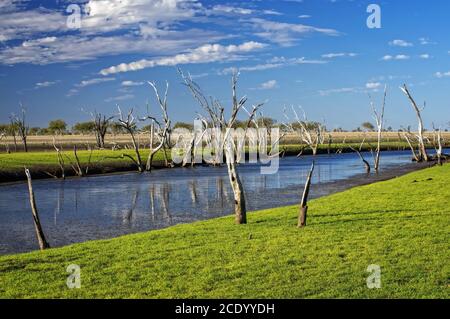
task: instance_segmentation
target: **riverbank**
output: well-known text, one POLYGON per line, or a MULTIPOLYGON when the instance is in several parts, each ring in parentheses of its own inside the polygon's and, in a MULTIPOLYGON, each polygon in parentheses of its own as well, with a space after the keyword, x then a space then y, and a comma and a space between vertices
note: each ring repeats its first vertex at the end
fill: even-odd
POLYGON ((0 297, 7 298, 410 298, 448 298, 449 269, 448 230, 450 226, 448 202, 450 197, 448 182, 450 178, 450 164, 414 172, 395 179, 355 188, 310 202, 308 225, 305 229, 296 229, 298 207, 292 206, 261 211, 249 214, 249 225, 234 226, 232 216, 172 227, 166 229, 107 240, 88 242, 46 251, 0 257, 0 297), (366 285, 367 267, 373 264, 381 266, 382 289, 368 289, 366 285), (81 267, 82 289, 68 289, 66 267, 74 263, 81 267))
MULTIPOLYGON (((58 160, 57 154, 54 150, 53 152, 39 152, 0 154, 0 184, 26 180, 26 176, 24 172, 24 167, 29 168, 33 179, 43 179, 61 177, 62 173, 61 167, 58 160)), ((124 172, 137 171, 137 167, 127 156, 135 156, 134 150, 95 150, 91 152, 86 150, 79 150, 77 153, 82 170, 89 175, 108 174, 118 172, 124 172), (122 154, 126 154, 125 158, 122 154)), ((322 154, 347 153, 354 152, 351 147, 357 148, 361 147, 359 143, 347 144, 329 144, 320 145, 318 149, 318 154, 322 154)), ((300 145, 281 145, 280 150, 283 156, 296 156, 301 152, 302 155, 312 155, 311 149, 300 145)), ((72 166, 76 166, 76 161, 72 150, 68 150, 63 153, 63 164, 65 176, 70 177, 76 176, 76 173, 72 166)), ((384 142, 381 147, 382 151, 407 150, 408 146, 406 144, 397 142, 384 142)), ((161 151, 155 154, 153 165, 155 169, 164 168, 165 164, 164 153, 161 151)), ((148 148, 141 150, 141 157, 145 162, 149 152, 148 148)), ((364 144, 361 150, 367 151, 374 147, 374 145, 364 144)), ((171 160, 171 152, 167 151, 167 158, 171 160)))

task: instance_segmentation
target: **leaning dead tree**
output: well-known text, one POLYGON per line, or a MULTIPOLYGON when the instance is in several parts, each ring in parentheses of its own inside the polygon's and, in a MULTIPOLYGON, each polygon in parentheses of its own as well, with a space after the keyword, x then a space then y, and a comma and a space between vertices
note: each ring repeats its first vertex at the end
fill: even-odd
MULTIPOLYGON (((349 148, 353 151, 358 154, 359 157, 362 161, 364 165, 366 173, 369 174, 370 174, 371 170, 371 167, 369 163, 365 158, 362 153, 362 149, 364 145, 365 141, 365 136, 358 149, 357 149, 350 145, 349 148)), ((344 143, 345 145, 345 140, 344 143)))
POLYGON ((25 109, 22 109, 20 117, 15 115, 11 115, 11 124, 17 131, 22 141, 25 153, 26 152, 28 152, 27 138, 28 136, 29 128, 26 123, 25 109))
POLYGON ((418 122, 418 130, 417 137, 419 150, 418 151, 417 161, 420 162, 425 161, 429 161, 429 157, 426 150, 424 138, 424 127, 422 118, 421 113, 424 109, 426 105, 425 106, 425 102, 423 107, 419 108, 417 104, 411 95, 406 85, 406 83, 404 86, 400 88, 407 97, 409 100, 416 114, 418 122))
POLYGON ((130 159, 134 162, 137 167, 139 172, 143 172, 144 168, 142 162, 139 145, 136 141, 135 132, 136 134, 137 127, 136 123, 136 119, 133 114, 133 109, 131 109, 125 117, 122 112, 119 106, 118 107, 119 115, 118 122, 125 131, 130 135, 132 142, 133 147, 136 155, 136 159, 131 156, 127 154, 122 154, 122 157, 126 157, 130 159))
MULTIPOLYGON (((179 72, 185 84, 192 94, 195 99, 208 115, 210 124, 221 132, 224 131, 224 134, 220 134, 221 138, 221 144, 220 148, 224 150, 228 174, 234 197, 234 206, 235 220, 236 224, 247 224, 247 218, 246 201, 242 183, 236 167, 235 146, 231 132, 232 128, 236 122, 237 117, 247 101, 247 97, 243 97, 238 100, 237 93, 238 73, 233 74, 231 83, 232 97, 231 114, 228 120, 225 119, 225 109, 218 100, 210 99, 206 98, 199 87, 192 79, 191 75, 185 76, 181 70, 179 72)), ((258 109, 254 110, 256 115, 258 109)))
POLYGON ((309 122, 307 118, 306 114, 304 110, 300 108, 303 113, 303 119, 300 118, 297 112, 292 105, 292 111, 294 115, 295 121, 294 123, 291 122, 289 117, 284 109, 284 115, 288 122, 283 124, 288 130, 299 135, 301 141, 307 145, 311 149, 314 156, 317 155, 318 149, 320 145, 324 143, 325 138, 324 134, 325 130, 325 126, 321 123, 317 122, 309 122))
MULTIPOLYGON (((386 84, 384 91, 383 100, 380 111, 379 109, 378 111, 374 104, 372 100, 371 105, 371 106, 373 114, 373 117, 376 122, 377 130, 377 143, 376 152, 374 158, 374 167, 375 171, 379 171, 380 164, 381 150, 381 146, 382 134, 384 126, 384 117, 386 101, 387 91, 387 86, 386 84)), ((369 167, 369 172, 370 170, 370 165, 369 167)))
POLYGON ((39 216, 36 204, 34 193, 32 185, 32 181, 30 172, 26 167, 25 169, 25 173, 27 177, 29 194, 29 198, 32 211, 34 226, 37 238, 39 244, 40 250, 44 250, 45 249, 50 248, 50 246, 46 239, 41 225, 39 216))
MULTIPOLYGON (((162 112, 163 124, 162 124, 154 117, 149 114, 149 110, 147 110, 147 115, 140 120, 144 121, 149 120, 151 121, 150 128, 150 151, 147 159, 146 166, 146 171, 151 171, 153 159, 157 152, 164 148, 164 154, 166 155, 165 147, 168 143, 171 126, 171 122, 168 114, 167 107, 167 100, 169 87, 169 83, 166 81, 166 88, 163 100, 154 82, 147 82, 153 89, 155 93, 157 100, 162 112), (159 140, 159 144, 155 147, 155 137, 157 136, 159 140)), ((167 163, 167 157, 166 160, 167 163)))
POLYGON ((399 133, 399 139, 405 139, 411 151, 413 156, 413 160, 416 162, 420 162, 418 152, 417 153, 414 145, 414 141, 416 138, 416 137, 409 129, 407 130, 403 130, 400 135, 400 131, 399 133))
POLYGON ((307 216, 308 206, 307 204, 312 180, 312 176, 315 168, 315 164, 313 160, 310 170, 308 174, 303 193, 300 205, 300 209, 298 219, 298 227, 301 228, 306 226, 307 220, 307 216))
POLYGON ((100 114, 102 113, 92 112, 91 115, 94 124, 94 128, 97 146, 101 149, 105 148, 105 137, 109 126, 111 121, 114 117, 115 116, 105 117, 107 116, 100 114))

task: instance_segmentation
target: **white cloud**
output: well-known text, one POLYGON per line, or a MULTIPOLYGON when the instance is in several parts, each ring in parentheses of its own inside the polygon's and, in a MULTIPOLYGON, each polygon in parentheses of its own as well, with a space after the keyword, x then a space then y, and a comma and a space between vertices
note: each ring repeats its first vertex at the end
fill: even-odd
POLYGON ((347 93, 354 93, 358 91, 360 89, 353 87, 347 87, 345 88, 332 89, 324 90, 319 90, 319 94, 322 96, 327 96, 332 94, 347 93))
POLYGON ((46 88, 46 87, 50 87, 60 82, 58 81, 46 81, 42 82, 39 82, 35 84, 35 89, 46 88))
POLYGON ((421 45, 437 44, 435 43, 437 42, 434 42, 427 38, 423 37, 418 39, 420 40, 419 41, 421 45))
POLYGON ((134 71, 161 66, 175 66, 181 64, 195 64, 228 61, 242 59, 241 54, 250 52, 264 48, 266 45, 262 43, 250 41, 239 45, 231 45, 225 46, 218 44, 208 44, 178 55, 153 59, 144 59, 129 63, 124 63, 101 70, 99 74, 106 75, 124 72, 134 71))
POLYGON ((263 12, 262 13, 266 15, 274 15, 278 16, 283 15, 283 14, 277 11, 273 10, 263 10, 263 12))
POLYGON ((214 11, 227 13, 245 15, 249 15, 253 13, 254 11, 250 9, 241 8, 237 7, 233 7, 224 5, 216 5, 211 9, 214 11))
MULTIPOLYGON (((270 59, 265 63, 252 66, 244 66, 239 68, 239 71, 244 72, 262 71, 290 66, 306 64, 325 64, 329 62, 321 60, 309 60, 304 57, 298 58, 275 57, 270 59)), ((220 71, 219 74, 230 74, 237 70, 237 67, 229 67, 231 68, 226 68, 220 71)))
POLYGON ((329 54, 324 54, 323 53, 322 58, 326 58, 330 59, 340 57, 355 57, 358 55, 355 53, 327 53, 329 54))
POLYGON ((80 88, 84 87, 94 85, 107 82, 113 81, 116 79, 114 78, 92 78, 94 79, 84 80, 80 82, 80 83, 75 86, 80 88))
POLYGON ((375 90, 381 87, 381 83, 377 82, 370 82, 366 83, 366 88, 371 90, 375 90))
POLYGON ((135 96, 131 94, 127 94, 119 96, 115 97, 112 97, 105 99, 105 102, 113 102, 122 101, 126 100, 133 99, 135 96))
POLYGON ((406 47, 412 47, 413 45, 413 44, 404 40, 399 39, 395 39, 397 40, 394 40, 390 42, 389 41, 389 45, 393 46, 406 47))
POLYGON ((260 85, 259 89, 264 90, 268 90, 273 89, 277 87, 277 81, 275 80, 270 80, 266 82, 265 82, 260 85))
POLYGON ((302 14, 304 15, 300 15, 299 18, 302 19, 306 19, 311 18, 311 15, 310 15, 302 14))
MULTIPOLYGON (((15 5, 9 0, 7 5, 2 1, 2 9, 0 13, 0 41, 7 42, 13 40, 27 39, 20 46, 15 42, 11 42, 0 48, 0 63, 9 65, 23 63, 43 64, 89 60, 102 56, 114 55, 126 53, 145 53, 151 55, 177 54, 181 51, 215 41, 219 41, 229 37, 229 35, 207 29, 182 29, 178 26, 180 21, 188 21, 204 11, 203 6, 196 0, 138 0, 134 1, 98 0, 88 1, 84 6, 89 9, 89 14, 83 12, 80 30, 68 30, 66 23, 68 16, 64 10, 52 10, 41 7, 37 9, 27 9, 23 6, 15 5), (47 34, 46 38, 38 38, 43 34, 47 34), (8 11, 3 8, 8 7, 8 11)), ((66 9, 62 4, 60 9, 66 9)), ((73 4, 81 1, 74 0, 73 4)))
POLYGON ((127 87, 136 86, 140 86, 144 85, 144 82, 128 81, 124 81, 120 84, 123 86, 127 87))
POLYGON ((432 57, 428 54, 423 54, 419 56, 421 57, 419 58, 424 59, 429 59, 432 57))
POLYGON ((389 55, 385 55, 383 58, 382 56, 382 60, 386 61, 395 60, 408 60, 410 57, 407 55, 399 54, 401 55, 394 55, 396 56, 389 55))
POLYGON ((253 24, 253 28, 256 30, 255 35, 272 42, 284 46, 290 46, 294 44, 299 38, 307 34, 313 33, 317 33, 322 34, 329 36, 337 36, 341 34, 334 29, 320 28, 312 26, 300 24, 296 24, 277 22, 267 20, 258 18, 254 18, 249 21, 253 24))
POLYGON ((450 77, 450 71, 446 72, 437 72, 435 73, 435 77, 440 78, 450 77))

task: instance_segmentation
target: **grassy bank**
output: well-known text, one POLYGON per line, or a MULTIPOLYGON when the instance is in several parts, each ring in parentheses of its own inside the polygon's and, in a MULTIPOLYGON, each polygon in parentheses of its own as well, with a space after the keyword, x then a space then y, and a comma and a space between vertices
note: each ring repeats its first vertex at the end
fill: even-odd
MULTIPOLYGON (((47 151, 45 152, 33 152, 25 153, 21 152, 8 154, 0 154, 0 183, 27 179, 24 173, 24 166, 28 167, 32 174, 33 178, 48 178, 50 174, 60 176, 61 172, 56 153, 55 151, 47 151)), ((120 171, 129 171, 136 170, 136 165, 127 157, 122 158, 121 155, 125 154, 135 157, 134 150, 96 150, 92 152, 80 149, 77 153, 83 170, 89 165, 89 174, 95 174, 108 173, 120 171)), ((318 149, 319 154, 342 152, 353 152, 350 147, 359 148, 359 143, 329 144, 320 145, 318 149)), ((289 144, 280 146, 280 151, 284 151, 286 156, 293 155, 298 155, 302 150, 304 155, 312 154, 311 148, 304 146, 289 144)), ((74 172, 70 163, 76 163, 72 149, 68 149, 64 154, 65 170, 66 176, 73 176, 74 172)), ((392 150, 403 150, 408 149, 406 144, 399 142, 384 142, 381 149, 385 151, 392 150)), ((164 156, 163 151, 159 151, 154 158, 154 164, 158 166, 163 164, 164 156)), ((144 148, 141 152, 142 160, 145 162, 149 151, 144 148)), ((364 152, 375 146, 366 143, 362 148, 364 152)), ((171 159, 171 151, 167 151, 167 157, 171 159)))
POLYGON ((198 298, 315 298, 319 297, 340 298, 348 297, 377 298, 449 298, 449 267, 450 197, 450 165, 420 171, 392 180, 361 187, 312 201, 309 212, 309 225, 304 229, 296 229, 297 207, 286 207, 250 213, 248 225, 235 226, 231 217, 222 218, 108 240, 96 241, 40 252, 0 257, 0 297, 15 298, 173 298, 177 297, 198 298), (66 267, 71 264, 81 265, 82 288, 70 290, 66 286, 66 267), (372 264, 380 265, 382 272, 382 288, 371 290, 366 287, 367 267, 372 264))

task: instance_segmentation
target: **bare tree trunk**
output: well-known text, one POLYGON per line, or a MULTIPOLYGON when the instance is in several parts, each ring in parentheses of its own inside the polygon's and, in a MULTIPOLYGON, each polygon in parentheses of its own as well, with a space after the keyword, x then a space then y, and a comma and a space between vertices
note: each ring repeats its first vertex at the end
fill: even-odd
POLYGON ((306 181, 304 190, 302 198, 300 205, 300 210, 298 220, 298 227, 301 228, 306 226, 307 222, 307 214, 308 208, 307 203, 311 184, 313 172, 314 172, 315 165, 314 160, 311 167, 311 168, 306 181))
POLYGON ((411 95, 406 85, 406 83, 401 89, 409 99, 418 119, 418 130, 419 152, 419 160, 422 161, 429 161, 429 158, 426 149, 423 136, 424 132, 424 127, 422 118, 421 113, 422 110, 417 105, 415 101, 411 95))
POLYGON ((234 196, 234 202, 235 224, 247 224, 247 217, 246 204, 243 187, 238 174, 235 163, 234 158, 229 158, 233 156, 228 149, 226 152, 228 172, 229 177, 234 196))
POLYGON ((413 159, 417 162, 420 162, 419 158, 410 139, 406 133, 403 134, 403 135, 409 146, 411 150, 413 155, 413 159))
POLYGON ((45 249, 50 248, 50 246, 46 239, 43 231, 41 225, 38 212, 36 205, 33 189, 31 176, 29 170, 25 168, 25 173, 27 177, 30 202, 35 230, 40 249, 40 250, 44 250, 45 249))
POLYGON ((438 165, 442 166, 442 154, 443 150, 442 141, 442 132, 440 127, 437 134, 437 142, 436 155, 438 163, 438 165))
POLYGON ((155 125, 153 121, 151 125, 150 136, 150 150, 149 155, 147 159, 146 168, 147 171, 151 171, 152 164, 153 160, 154 152, 152 151, 153 149, 155 129, 155 125))

